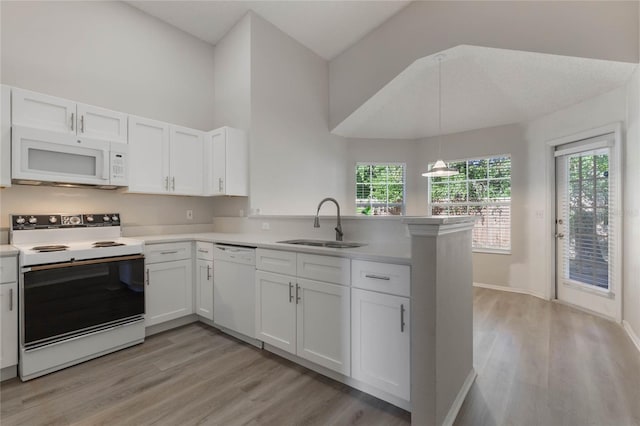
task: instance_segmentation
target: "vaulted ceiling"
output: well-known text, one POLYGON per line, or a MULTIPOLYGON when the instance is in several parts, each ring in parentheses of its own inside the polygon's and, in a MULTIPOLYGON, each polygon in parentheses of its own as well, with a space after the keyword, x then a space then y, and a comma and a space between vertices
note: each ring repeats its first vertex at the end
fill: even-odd
MULTIPOLYGON (((442 63, 442 133, 446 134, 531 120, 612 90, 626 83, 635 69, 636 64, 473 46, 458 46, 443 52, 445 57, 442 63)), ((348 137, 365 138, 418 139, 438 134, 438 70, 435 54, 414 62, 356 110, 332 131, 337 134, 348 137)))
POLYGON ((339 54, 407 5, 410 1, 179 1, 126 1, 131 5, 145 12, 203 40, 215 45, 243 15, 252 10, 276 26, 281 30, 325 59, 329 60, 339 54))

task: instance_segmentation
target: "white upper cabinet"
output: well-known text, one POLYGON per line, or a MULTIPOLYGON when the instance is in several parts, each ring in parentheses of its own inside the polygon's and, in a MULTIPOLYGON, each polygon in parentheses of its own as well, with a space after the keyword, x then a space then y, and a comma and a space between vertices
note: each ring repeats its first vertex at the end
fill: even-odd
POLYGON ((176 126, 170 126, 170 159, 171 181, 171 192, 184 195, 203 195, 203 133, 197 130, 176 126))
POLYGON ((203 133, 197 130, 180 127, 157 121, 134 116, 129 116, 129 159, 130 169, 129 192, 182 195, 203 195, 203 133))
POLYGON ((79 103, 65 99, 42 94, 21 89, 13 88, 12 93, 12 124, 21 126, 36 128, 73 135, 80 135, 93 138, 125 143, 127 142, 127 114, 79 103))
POLYGON ((93 106, 79 103, 77 106, 77 133, 89 137, 99 139, 104 139, 117 142, 127 143, 127 114, 93 106))
POLYGON ((162 122, 134 116, 129 116, 129 192, 165 194, 169 189, 169 125, 162 122))
POLYGON ((207 133, 205 137, 205 194, 215 196, 223 195, 232 196, 248 196, 249 169, 248 164, 248 141, 246 133, 242 130, 229 127, 223 127, 207 133))
POLYGON ((76 134, 76 103, 72 101, 25 90, 14 88, 12 91, 12 124, 27 127, 33 127, 68 134, 76 134))
POLYGON ((0 110, 0 129, 1 133, 0 140, 0 187, 7 187, 11 186, 11 89, 9 86, 1 85, 0 110))

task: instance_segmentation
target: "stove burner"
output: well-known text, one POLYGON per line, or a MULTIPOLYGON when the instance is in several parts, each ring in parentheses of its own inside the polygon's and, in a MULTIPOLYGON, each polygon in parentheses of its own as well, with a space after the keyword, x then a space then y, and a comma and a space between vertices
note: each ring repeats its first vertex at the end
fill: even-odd
POLYGON ((33 250, 40 253, 51 252, 64 251, 69 247, 65 245, 47 245, 43 246, 37 246, 32 248, 32 251, 33 250))
POLYGON ((93 248, 98 248, 111 247, 122 246, 126 244, 116 242, 114 241, 100 241, 93 243, 93 248))

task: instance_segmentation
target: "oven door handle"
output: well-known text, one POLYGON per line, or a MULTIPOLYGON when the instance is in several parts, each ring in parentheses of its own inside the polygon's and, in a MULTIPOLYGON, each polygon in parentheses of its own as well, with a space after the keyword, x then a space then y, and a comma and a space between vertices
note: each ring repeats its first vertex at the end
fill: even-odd
POLYGON ((85 260, 75 261, 60 263, 51 264, 39 265, 28 267, 22 269, 23 272, 38 271, 55 269, 78 266, 98 264, 114 262, 140 259, 144 259, 144 254, 139 254, 137 255, 133 255, 114 257, 102 258, 85 260))

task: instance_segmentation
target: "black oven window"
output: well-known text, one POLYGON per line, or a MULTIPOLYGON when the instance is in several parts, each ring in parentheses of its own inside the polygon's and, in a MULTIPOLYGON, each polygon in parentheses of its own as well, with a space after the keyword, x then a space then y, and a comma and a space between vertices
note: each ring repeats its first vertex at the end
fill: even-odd
POLYGON ((42 270, 26 272, 24 276, 24 341, 26 345, 44 341, 60 336, 71 334, 115 321, 136 316, 144 313, 144 258, 134 260, 108 261, 94 264, 42 270))

